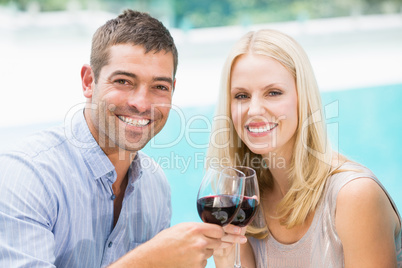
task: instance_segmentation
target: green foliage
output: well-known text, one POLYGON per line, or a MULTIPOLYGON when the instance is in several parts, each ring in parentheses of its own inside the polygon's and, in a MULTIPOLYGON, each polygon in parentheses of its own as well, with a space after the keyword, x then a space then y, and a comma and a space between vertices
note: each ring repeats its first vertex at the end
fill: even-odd
POLYGON ((40 0, 36 1, 30 0, 0 0, 0 4, 7 5, 12 5, 16 6, 19 10, 25 11, 29 9, 31 7, 36 6, 42 11, 55 11, 62 10, 66 9, 67 3, 67 1, 61 0, 40 0))
POLYGON ((205 0, 201 1, 189 0, 185 1, 181 0, 174 0, 173 3, 175 11, 175 26, 180 27, 203 27, 218 26, 240 24, 263 23, 294 20, 303 20, 315 18, 324 18, 355 15, 361 14, 396 13, 402 11, 402 0, 205 0))
POLYGON ((54 11, 67 9, 73 3, 83 9, 89 8, 92 4, 96 3, 96 6, 108 11, 117 13, 126 8, 130 8, 149 12, 152 14, 162 15, 171 17, 173 26, 185 29, 203 27, 209 27, 241 24, 245 25, 253 23, 263 23, 294 20, 303 20, 315 18, 323 18, 364 14, 397 13, 402 11, 402 0, 200 0, 82 0, 0 0, 0 5, 12 5, 20 10, 28 10, 33 4, 42 11, 54 11))

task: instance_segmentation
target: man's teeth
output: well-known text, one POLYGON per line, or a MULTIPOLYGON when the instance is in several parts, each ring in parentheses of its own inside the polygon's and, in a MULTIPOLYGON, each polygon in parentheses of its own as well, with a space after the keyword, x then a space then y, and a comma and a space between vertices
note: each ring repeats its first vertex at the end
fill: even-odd
POLYGON ((273 124, 275 125, 266 126, 268 125, 261 127, 256 128, 254 127, 248 127, 248 130, 251 132, 255 133, 259 133, 266 132, 271 130, 277 126, 277 124, 273 124))
POLYGON ((146 119, 141 119, 139 120, 122 116, 118 116, 119 119, 128 124, 135 126, 144 126, 146 125, 151 121, 146 119))

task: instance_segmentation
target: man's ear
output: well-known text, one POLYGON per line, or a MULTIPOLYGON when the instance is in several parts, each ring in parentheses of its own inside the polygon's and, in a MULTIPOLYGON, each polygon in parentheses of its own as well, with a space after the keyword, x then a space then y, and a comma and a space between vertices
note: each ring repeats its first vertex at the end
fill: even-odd
POLYGON ((173 82, 173 85, 172 96, 175 90, 176 84, 176 77, 173 82))
POLYGON ((84 64, 81 70, 81 76, 83 91, 84 96, 87 98, 91 98, 92 96, 95 84, 95 80, 94 73, 90 65, 84 64))

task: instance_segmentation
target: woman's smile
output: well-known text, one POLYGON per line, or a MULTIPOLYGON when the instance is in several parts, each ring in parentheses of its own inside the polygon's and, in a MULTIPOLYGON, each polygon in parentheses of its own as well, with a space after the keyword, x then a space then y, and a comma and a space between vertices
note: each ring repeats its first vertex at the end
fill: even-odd
POLYGON ((263 155, 277 150, 289 152, 293 149, 294 137, 298 124, 297 95, 295 80, 293 76, 283 65, 273 58, 264 55, 252 54, 243 54, 236 59, 232 67, 231 78, 231 114, 235 128, 239 136, 252 152, 263 155))
POLYGON ((250 136, 257 137, 268 135, 268 134, 273 132, 273 131, 278 125, 277 123, 263 122, 252 122, 244 126, 250 136))

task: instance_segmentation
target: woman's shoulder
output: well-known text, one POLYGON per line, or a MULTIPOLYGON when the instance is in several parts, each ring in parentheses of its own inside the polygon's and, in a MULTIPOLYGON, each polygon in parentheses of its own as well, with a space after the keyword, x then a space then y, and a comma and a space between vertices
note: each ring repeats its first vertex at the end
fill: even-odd
POLYGON ((326 183, 324 197, 323 201, 329 209, 331 216, 335 217, 335 211, 336 209, 340 192, 345 192, 341 198, 342 200, 347 199, 349 194, 352 195, 361 195, 364 188, 377 189, 377 190, 382 188, 381 184, 371 170, 364 166, 358 163, 348 160, 344 160, 341 162, 336 164, 332 170, 328 178, 326 183))
MULTIPOLYGON (((390 250, 396 246, 395 242, 400 232, 400 217, 395 205, 388 193, 375 177, 365 176, 367 172, 353 177, 353 179, 347 181, 339 191, 336 201, 335 223, 337 232, 342 242, 344 249, 350 252, 355 248, 360 248, 366 245, 379 244, 376 249, 385 248, 390 250)), ((370 255, 367 249, 364 256, 370 255)))
POLYGON ((327 185, 327 193, 329 194, 336 195, 333 197, 336 197, 340 190, 347 184, 355 180, 360 178, 364 178, 372 180, 377 184, 380 184, 377 178, 371 170, 364 166, 358 163, 349 160, 345 160, 340 163, 334 166, 328 178, 327 185))
MULTIPOLYGON (((369 176, 365 176, 365 174, 362 174, 358 176, 350 176, 349 180, 346 181, 339 190, 337 197, 337 206, 344 204, 347 206, 351 204, 361 203, 365 203, 368 205, 373 205, 381 203, 380 200, 382 199, 388 202, 388 197, 384 190, 380 185, 378 181, 369 176)), ((382 203, 385 204, 385 202, 382 203)))
POLYGON ((339 166, 339 171, 331 176, 329 180, 329 185, 332 186, 331 196, 337 218, 341 217, 340 211, 343 211, 347 218, 353 217, 362 218, 367 214, 377 213, 378 216, 382 213, 388 213, 388 217, 395 218, 395 223, 399 223, 400 215, 394 202, 389 193, 372 171, 359 163, 348 161, 339 166))
POLYGON ((366 200, 369 206, 369 201, 376 200, 382 200, 387 207, 390 203, 398 215, 399 214, 394 202, 386 189, 372 171, 363 165, 349 160, 344 160, 343 162, 338 164, 331 172, 326 184, 325 200, 329 205, 333 213, 337 207, 343 204, 347 205, 354 201, 359 201, 366 200))

